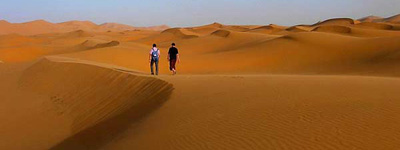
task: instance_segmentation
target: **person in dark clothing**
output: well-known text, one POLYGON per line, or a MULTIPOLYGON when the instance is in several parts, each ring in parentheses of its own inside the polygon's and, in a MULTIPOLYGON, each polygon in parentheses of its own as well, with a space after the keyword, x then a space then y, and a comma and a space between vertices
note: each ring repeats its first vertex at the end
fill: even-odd
POLYGON ((180 61, 178 50, 175 46, 175 43, 172 43, 172 45, 170 49, 169 48, 168 56, 167 58, 170 64, 170 72, 171 70, 174 75, 176 74, 176 63, 179 63, 180 61))
POLYGON ((151 75, 154 75, 153 66, 153 64, 155 64, 156 70, 156 75, 158 75, 158 66, 160 55, 160 51, 157 47, 156 44, 153 44, 153 48, 150 51, 149 56, 149 60, 151 71, 151 75))

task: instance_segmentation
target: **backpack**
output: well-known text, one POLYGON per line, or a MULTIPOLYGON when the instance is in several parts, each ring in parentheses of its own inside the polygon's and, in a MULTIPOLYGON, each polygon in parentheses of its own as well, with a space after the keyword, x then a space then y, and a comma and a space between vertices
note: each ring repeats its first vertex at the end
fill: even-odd
POLYGON ((158 60, 159 58, 159 53, 158 55, 159 49, 155 48, 153 48, 152 53, 152 59, 154 60, 158 60))

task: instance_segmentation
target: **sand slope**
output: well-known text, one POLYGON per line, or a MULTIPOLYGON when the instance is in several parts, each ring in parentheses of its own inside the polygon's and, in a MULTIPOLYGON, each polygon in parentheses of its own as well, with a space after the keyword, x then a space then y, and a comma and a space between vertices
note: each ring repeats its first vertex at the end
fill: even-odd
POLYGON ((161 77, 174 85, 175 89, 171 98, 162 107, 145 119, 138 125, 133 126, 117 140, 101 149, 111 150, 115 149, 126 150, 134 148, 139 149, 397 149, 400 133, 398 127, 400 117, 398 113, 400 95, 395 90, 400 87, 400 80, 392 78, 381 78, 338 76, 234 76, 191 76, 161 77))
POLYGON ((158 79, 143 76, 127 69, 115 66, 61 58, 51 58, 43 59, 28 68, 20 74, 9 74, 18 77, 17 79, 8 84, 1 86, 1 89, 11 88, 7 98, 4 92, 0 94, 3 97, 1 102, 12 108, 22 102, 26 102, 29 110, 23 113, 16 109, 2 109, 2 114, 9 114, 18 113, 22 115, 13 116, 1 115, 1 120, 16 120, 10 124, 1 124, 2 134, 8 136, 1 136, 0 147, 7 149, 48 149, 52 147, 55 149, 94 149, 106 143, 132 123, 138 118, 151 111, 165 101, 172 90, 172 85, 158 79), (41 120, 49 120, 44 122, 36 122, 30 119, 24 120, 23 118, 28 116, 41 120), (36 129, 25 131, 23 124, 31 124, 36 129), (33 101, 29 103, 27 97, 31 97, 33 101), (20 145, 9 141, 19 141, 20 145), (39 124, 49 122, 49 125, 41 125, 39 124), (42 140, 40 144, 35 143, 42 140), (54 124, 62 124, 59 126, 54 124))

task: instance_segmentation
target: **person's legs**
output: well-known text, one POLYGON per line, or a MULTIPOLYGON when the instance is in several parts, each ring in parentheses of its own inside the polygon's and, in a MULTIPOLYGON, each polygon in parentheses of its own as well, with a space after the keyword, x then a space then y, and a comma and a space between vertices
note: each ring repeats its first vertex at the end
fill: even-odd
POLYGON ((158 70, 159 67, 158 66, 159 60, 157 60, 155 61, 156 71, 156 75, 158 75, 158 74, 159 68, 158 70))
POLYGON ((172 74, 176 74, 176 69, 175 65, 176 63, 176 59, 172 59, 171 61, 170 59, 170 70, 174 73, 172 74))
POLYGON ((154 61, 152 59, 150 65, 151 71, 151 75, 154 75, 153 67, 154 61))
POLYGON ((171 72, 172 70, 172 64, 171 66, 172 60, 169 60, 169 68, 171 72))
POLYGON ((171 72, 172 70, 172 60, 169 60, 169 68, 171 72))

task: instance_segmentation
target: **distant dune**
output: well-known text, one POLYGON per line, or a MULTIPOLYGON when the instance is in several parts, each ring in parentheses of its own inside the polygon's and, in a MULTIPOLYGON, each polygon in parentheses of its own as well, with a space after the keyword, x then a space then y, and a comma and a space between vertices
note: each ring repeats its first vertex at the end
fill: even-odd
POLYGON ((114 23, 106 23, 99 25, 89 21, 71 21, 59 23, 51 23, 44 20, 39 20, 23 23, 10 23, 6 21, 2 20, 0 23, 0 35, 5 34, 10 34, 14 33, 24 35, 33 35, 38 34, 55 33, 70 32, 76 30, 81 30, 93 32, 119 31, 134 30, 150 30, 159 31, 167 29, 169 27, 165 25, 148 27, 135 27, 127 25, 114 23))
POLYGON ((357 25, 358 26, 367 28, 376 29, 386 30, 390 30, 394 29, 394 26, 392 25, 381 23, 365 22, 363 22, 357 25))
POLYGON ((381 17, 377 16, 370 16, 359 19, 359 21, 364 22, 383 22, 396 23, 400 23, 400 14, 398 15, 396 15, 386 18, 381 17))
POLYGON ((384 18, 377 16, 369 16, 362 18, 358 19, 359 21, 364 22, 373 22, 382 21, 384 18))
POLYGON ((353 19, 347 18, 334 18, 336 19, 331 19, 317 23, 312 26, 330 25, 350 25, 355 24, 355 21, 353 19))
POLYGON ((167 25, 154 26, 148 27, 134 27, 127 25, 115 23, 106 23, 102 24, 98 27, 104 30, 120 30, 118 31, 125 30, 149 30, 160 31, 165 30, 171 27, 167 26, 167 25))
POLYGON ((351 28, 343 26, 327 25, 329 26, 321 26, 314 29, 313 31, 323 32, 338 33, 345 33, 343 34, 351 33, 352 29, 351 31, 351 28))
POLYGON ((275 33, 280 32, 286 29, 287 27, 271 24, 272 25, 257 27, 249 30, 248 32, 263 33, 267 34, 271 34, 275 33))
POLYGON ((297 32, 306 32, 310 30, 310 28, 309 27, 299 26, 292 26, 294 27, 290 27, 286 29, 286 31, 297 32))
POLYGON ((218 30, 210 34, 213 35, 221 37, 227 37, 232 33, 230 31, 226 30, 218 30))
POLYGON ((120 44, 120 42, 116 41, 110 41, 110 42, 95 40, 87 40, 81 44, 79 45, 86 48, 87 49, 93 49, 104 48, 109 47, 116 46, 120 44))
POLYGON ((398 15, 397 15, 384 19, 384 21, 394 23, 400 23, 400 14, 398 15))

